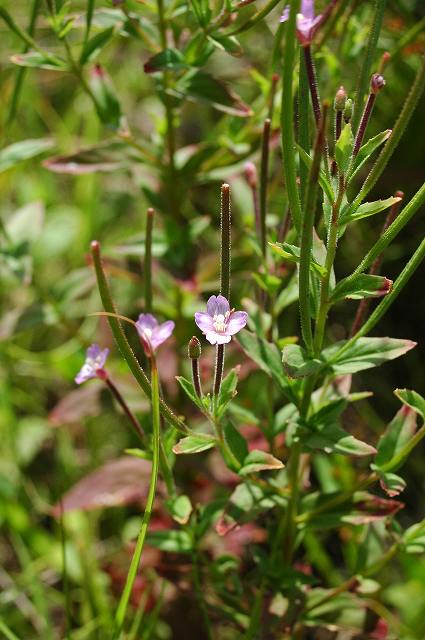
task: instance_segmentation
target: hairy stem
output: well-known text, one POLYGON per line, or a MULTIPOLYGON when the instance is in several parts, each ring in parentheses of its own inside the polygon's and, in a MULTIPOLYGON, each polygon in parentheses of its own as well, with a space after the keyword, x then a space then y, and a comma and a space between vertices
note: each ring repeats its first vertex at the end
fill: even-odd
POLYGON ((105 378, 105 382, 114 397, 123 410, 144 446, 146 444, 144 432, 139 422, 136 417, 130 409, 128 405, 124 399, 122 395, 109 376, 105 378))
POLYGON ((145 239, 144 271, 143 275, 144 277, 144 293, 145 311, 149 314, 152 310, 152 236, 154 216, 154 210, 150 207, 147 211, 147 215, 145 239))
POLYGON ((271 121, 268 117, 264 122, 262 140, 262 147, 260 173, 260 235, 263 258, 266 258, 266 249, 267 245, 266 228, 267 198, 268 175, 269 157, 269 145, 271 121))

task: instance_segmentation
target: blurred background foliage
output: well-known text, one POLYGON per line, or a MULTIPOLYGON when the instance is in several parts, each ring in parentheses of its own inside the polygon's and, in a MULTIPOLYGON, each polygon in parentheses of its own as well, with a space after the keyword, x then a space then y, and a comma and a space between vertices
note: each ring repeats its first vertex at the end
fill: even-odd
MULTIPOLYGON (((193 36, 199 30, 192 3, 169 1, 169 46, 188 56, 215 80, 212 86, 181 87, 178 58, 168 63, 168 98, 164 96, 164 73, 146 73, 144 66, 157 51, 157 18, 153 2, 114 2, 96 1, 91 35, 112 29, 96 58, 86 64, 83 73, 93 92, 96 78, 107 72, 111 83, 107 115, 99 111, 73 71, 20 67, 10 59, 24 50, 22 40, 0 19, 1 127, 2 147, 27 139, 45 140, 28 160, 0 164, 0 216, 6 231, 0 243, 0 431, 1 435, 0 518, 4 534, 1 540, 0 611, 19 638, 55 638, 63 627, 64 591, 61 579, 61 544, 59 524, 49 514, 50 508, 74 482, 136 443, 107 395, 95 381, 74 398, 74 377, 91 342, 113 346, 106 322, 87 315, 101 307, 87 253, 90 240, 101 240, 119 311, 133 318, 143 310, 143 240, 147 206, 155 206, 154 256, 154 309, 160 316, 176 320, 175 341, 161 353, 159 364, 165 390, 177 411, 189 412, 173 381, 176 374, 186 370, 186 342, 194 332, 193 315, 202 298, 218 289, 219 183, 224 179, 232 185, 234 230, 232 287, 235 306, 253 295, 258 259, 251 194, 243 173, 246 160, 258 162, 262 123, 269 109, 272 74, 281 72, 281 2, 264 20, 239 35, 237 43, 219 38, 252 17, 266 3, 252 2, 238 12, 237 22, 195 42, 193 36), (166 134, 167 109, 171 105, 175 130, 175 168, 169 167, 166 134), (72 155, 73 166, 63 173, 58 157, 72 155), (109 171, 86 171, 87 163, 103 163, 109 171), (106 146, 89 157, 79 151, 101 144, 106 146)), ((67 522, 69 567, 81 628, 72 638, 94 638, 97 618, 110 616, 108 586, 112 576, 118 585, 129 557, 123 545, 135 535, 138 507, 72 514, 67 522)), ((362 401, 350 417, 355 429, 376 435, 399 406, 391 391, 397 386, 425 391, 423 330, 425 313, 422 269, 415 274, 387 317, 378 326, 379 335, 415 339, 420 345, 405 358, 388 364, 380 376, 365 372, 360 388, 374 391, 373 402, 362 401)), ((422 0, 389 0, 378 50, 393 52, 385 71, 387 85, 377 101, 368 136, 392 126, 408 92, 425 46, 424 25, 425 7, 422 0)), ((374 5, 368 0, 353 0, 316 56, 321 96, 331 100, 341 83, 353 97, 374 5)), ((421 640, 425 637, 425 563, 407 556, 387 572, 384 599, 409 630, 404 637, 421 640)), ((400 188, 408 200, 423 180, 425 102, 423 98, 372 199, 387 197, 400 188)), ((86 2, 62 3, 66 41, 57 39, 46 3, 40 3, 33 38, 53 55, 66 59, 68 46, 75 58, 84 38, 86 2)), ((284 218, 287 206, 280 161, 279 108, 274 108, 268 215, 271 238, 284 218)), ((380 231, 380 219, 352 227, 341 242, 337 270, 348 275, 380 231)), ((406 507, 399 518, 407 523, 421 519, 425 508, 424 444, 413 454, 407 478, 406 507)), ((418 215, 385 254, 385 275, 394 279, 424 234, 423 215, 418 215)), ((141 413, 144 425, 149 428, 148 405, 128 376, 115 351, 111 367, 132 407, 141 413)), ((267 399, 262 374, 255 371, 240 384, 240 405, 266 407, 267 399)), ((203 483, 211 482, 211 471, 192 459, 179 469, 183 486, 200 496, 203 483)), ((31 2, 6 0, 2 5, 20 27, 28 28, 31 2)), ((342 305, 333 316, 332 337, 345 337, 355 304, 342 305)), ((298 307, 290 304, 280 316, 281 335, 292 336, 298 332, 298 307)), ((157 627, 155 638, 182 637, 178 617, 169 604, 167 624, 157 627)), ((323 549, 322 570, 326 572, 332 553, 323 549)), ((354 554, 355 537, 346 541, 346 554, 354 554)), ((233 351, 229 360, 241 361, 241 352, 233 351)), ((341 460, 341 476, 352 473, 341 460)), ((211 365, 205 364, 204 375, 211 375, 211 365)), ((281 100, 278 80, 276 106, 281 100)), ((215 16, 220 3, 211 3, 215 16)))

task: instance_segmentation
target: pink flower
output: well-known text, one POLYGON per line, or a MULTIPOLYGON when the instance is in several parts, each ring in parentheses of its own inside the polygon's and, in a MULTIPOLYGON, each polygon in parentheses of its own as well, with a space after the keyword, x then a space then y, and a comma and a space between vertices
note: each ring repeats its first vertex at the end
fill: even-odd
POLYGON ((90 379, 98 377, 105 380, 106 374, 104 368, 109 352, 108 348, 101 350, 98 344, 93 344, 86 350, 86 359, 81 369, 75 378, 76 384, 81 384, 90 379))
POLYGON ((211 344, 222 344, 229 343, 232 336, 244 328, 247 322, 248 316, 247 312, 231 310, 228 300, 223 295, 213 296, 209 298, 207 305, 207 313, 203 312, 199 312, 195 313, 195 321, 198 326, 211 344))
MULTIPOLYGON (((324 14, 314 15, 314 0, 302 0, 301 3, 300 13, 296 17, 296 29, 297 37, 302 47, 310 45, 318 28, 324 20, 324 14)), ((289 16, 289 7, 286 7, 280 19, 280 22, 284 22, 288 20, 289 16)))
POLYGON ((175 325, 173 321, 167 321, 161 324, 159 324, 155 317, 150 314, 141 314, 138 319, 135 325, 138 333, 143 343, 147 345, 152 352, 156 350, 159 346, 171 336, 175 325))

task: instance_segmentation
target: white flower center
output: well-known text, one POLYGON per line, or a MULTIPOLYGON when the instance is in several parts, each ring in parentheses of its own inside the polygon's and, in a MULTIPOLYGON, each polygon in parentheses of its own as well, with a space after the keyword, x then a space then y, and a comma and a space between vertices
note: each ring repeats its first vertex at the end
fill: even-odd
POLYGON ((220 333, 224 333, 226 330, 228 321, 230 314, 231 313, 227 311, 225 315, 221 314, 214 315, 213 321, 213 325, 216 332, 220 333))
POLYGON ((144 328, 143 329, 143 333, 145 337, 149 340, 151 338, 152 334, 152 329, 146 327, 144 328))

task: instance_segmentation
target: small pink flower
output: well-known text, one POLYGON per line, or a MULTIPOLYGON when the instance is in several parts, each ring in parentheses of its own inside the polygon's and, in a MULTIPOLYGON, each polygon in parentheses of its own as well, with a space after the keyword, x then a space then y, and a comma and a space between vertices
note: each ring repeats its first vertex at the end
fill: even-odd
MULTIPOLYGON (((296 17, 296 29, 297 37, 302 47, 310 45, 318 28, 324 20, 324 15, 322 14, 315 16, 314 9, 314 0, 302 0, 301 3, 300 13, 296 17)), ((286 7, 280 19, 280 22, 284 22, 288 20, 289 16, 289 7, 286 7)))
POLYGON ((232 336, 240 331, 247 323, 248 316, 247 312, 231 310, 228 300, 223 295, 213 296, 209 298, 207 305, 207 313, 203 312, 199 312, 195 313, 195 321, 198 326, 211 344, 222 344, 229 343, 232 336))
POLYGON ((93 344, 86 350, 86 359, 81 369, 75 378, 76 384, 81 384, 90 379, 98 377, 105 380, 106 374, 104 368, 109 352, 108 348, 101 350, 98 344, 93 344))
POLYGON ((138 333, 143 343, 147 345, 152 352, 154 351, 171 336, 175 325, 173 321, 167 321, 161 324, 159 324, 155 317, 150 314, 141 314, 138 319, 135 325, 138 333))

